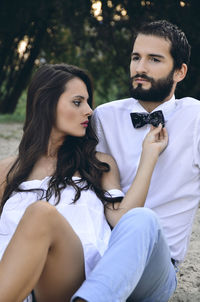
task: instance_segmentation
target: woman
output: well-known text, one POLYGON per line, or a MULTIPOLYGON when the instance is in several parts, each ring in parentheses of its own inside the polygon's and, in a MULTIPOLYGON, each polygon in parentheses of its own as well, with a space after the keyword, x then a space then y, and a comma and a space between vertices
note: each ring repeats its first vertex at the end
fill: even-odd
POLYGON ((94 152, 98 141, 89 122, 92 114, 92 87, 90 79, 86 72, 74 66, 63 64, 56 65, 44 65, 36 73, 28 89, 26 118, 24 126, 24 133, 19 148, 19 153, 17 157, 3 160, 0 164, 0 192, 1 208, 0 231, 0 301, 13 302, 23 301, 30 293, 34 288, 34 294, 38 302, 44 301, 53 302, 69 301, 72 296, 102 257, 107 248, 112 229, 126 212, 135 207, 143 207, 148 190, 152 173, 159 155, 166 147, 168 139, 166 130, 160 125, 156 128, 152 128, 144 140, 141 158, 137 174, 130 189, 124 198, 121 191, 118 171, 114 160, 111 156, 94 152))

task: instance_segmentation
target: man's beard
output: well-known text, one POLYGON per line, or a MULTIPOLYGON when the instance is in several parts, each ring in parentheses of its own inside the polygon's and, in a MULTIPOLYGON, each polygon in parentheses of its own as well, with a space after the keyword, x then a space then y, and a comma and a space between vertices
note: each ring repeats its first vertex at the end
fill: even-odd
POLYGON ((142 75, 136 74, 135 76, 130 78, 130 86, 129 88, 130 92, 130 96, 138 100, 146 102, 162 102, 170 95, 173 85, 173 79, 174 69, 172 69, 172 70, 168 75, 167 77, 156 80, 145 75, 146 74, 140 74, 142 75), (135 78, 142 78, 147 80, 151 83, 151 87, 148 89, 144 89, 142 88, 142 84, 139 83, 136 88, 134 88, 132 83, 135 78))

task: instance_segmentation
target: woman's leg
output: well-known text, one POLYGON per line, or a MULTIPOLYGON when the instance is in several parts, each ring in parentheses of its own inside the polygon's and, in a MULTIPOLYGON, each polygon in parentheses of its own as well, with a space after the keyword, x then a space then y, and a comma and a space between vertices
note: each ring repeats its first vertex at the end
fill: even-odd
POLYGON ((35 295, 38 302, 64 302, 69 301, 72 295, 82 283, 85 277, 84 272, 84 261, 82 245, 78 237, 75 233, 70 225, 62 215, 58 212, 54 206, 42 201, 38 201, 27 208, 0 262, 0 300, 6 302, 21 302, 31 291, 34 288, 35 295))

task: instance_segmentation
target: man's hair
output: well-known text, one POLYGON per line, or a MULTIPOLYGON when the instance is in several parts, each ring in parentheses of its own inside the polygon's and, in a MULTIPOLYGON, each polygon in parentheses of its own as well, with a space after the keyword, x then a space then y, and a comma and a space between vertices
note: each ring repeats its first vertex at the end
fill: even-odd
POLYGON ((175 25, 165 20, 157 20, 159 21, 154 21, 149 23, 145 23, 135 32, 134 37, 134 44, 136 39, 139 34, 156 36, 159 37, 163 38, 168 41, 169 41, 171 45, 170 50, 174 63, 174 69, 180 69, 183 63, 187 64, 188 66, 190 59, 191 47, 186 37, 185 33, 181 30, 175 25))

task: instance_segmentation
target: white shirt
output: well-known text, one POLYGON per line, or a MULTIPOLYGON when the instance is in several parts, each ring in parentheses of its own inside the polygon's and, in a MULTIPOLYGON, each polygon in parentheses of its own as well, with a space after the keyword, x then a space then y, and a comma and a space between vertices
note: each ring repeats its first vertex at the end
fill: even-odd
MULTIPOLYGON (((171 257, 178 261, 183 261, 188 247, 189 239, 191 233, 193 220, 198 206, 200 195, 200 102, 194 99, 189 97, 178 100, 172 99, 158 106, 154 111, 162 110, 165 118, 165 125, 169 135, 169 142, 167 147, 160 155, 153 174, 145 206, 155 211, 159 216, 171 253, 171 257)), ((115 159, 118 165, 120 173, 122 190, 126 192, 130 186, 135 176, 139 163, 143 140, 150 128, 150 124, 138 129, 134 129, 130 116, 130 112, 147 112, 136 99, 130 98, 104 104, 95 109, 92 121, 95 125, 96 131, 100 141, 97 147, 98 151, 104 152, 112 155, 115 159)))
MULTIPOLYGON (((73 201, 75 194, 75 190, 72 186, 68 186, 61 191, 61 198, 58 204, 54 205, 56 200, 53 194, 49 200, 49 203, 55 206, 57 210, 61 213, 71 226, 76 234, 77 234, 82 244, 85 264, 85 272, 86 278, 96 265, 103 255, 107 248, 111 233, 111 229, 107 222, 105 217, 103 204, 97 196, 94 191, 90 189, 81 191, 81 195, 77 202, 73 203, 73 201)), ((11 197, 6 201, 0 220, 0 261, 5 250, 11 239, 27 207, 38 200, 44 199, 46 198, 41 198, 41 191, 35 191, 34 188, 43 189, 45 192, 48 188, 50 177, 48 176, 41 180, 32 180, 23 182, 20 186, 20 188, 27 190, 33 189, 33 191, 13 192, 11 197)), ((111 196, 114 197, 123 196, 123 192, 114 188, 108 191, 111 196)), ((85 185, 85 182, 76 184, 81 187, 85 185)), ((79 177, 73 176, 74 181, 79 180, 79 177)))

